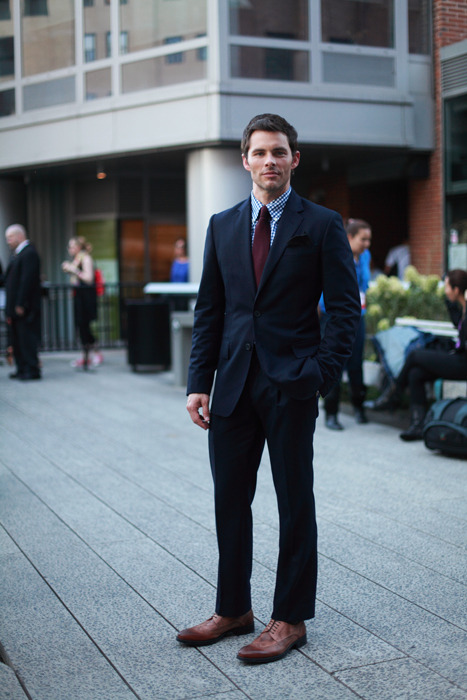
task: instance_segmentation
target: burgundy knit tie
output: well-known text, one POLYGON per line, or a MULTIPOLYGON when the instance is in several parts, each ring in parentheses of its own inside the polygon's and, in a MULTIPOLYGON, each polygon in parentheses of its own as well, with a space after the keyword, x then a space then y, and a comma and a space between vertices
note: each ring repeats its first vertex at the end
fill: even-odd
POLYGON ((263 205, 260 211, 260 215, 255 227, 252 249, 252 254, 256 281, 257 287, 259 284, 265 263, 269 252, 271 231, 270 230, 270 215, 267 206, 263 205))

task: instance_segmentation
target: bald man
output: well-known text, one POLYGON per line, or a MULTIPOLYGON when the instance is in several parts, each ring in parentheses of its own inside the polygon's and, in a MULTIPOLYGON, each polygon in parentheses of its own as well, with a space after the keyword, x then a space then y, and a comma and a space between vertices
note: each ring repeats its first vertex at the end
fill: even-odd
POLYGON ((38 354, 40 339, 40 308, 41 304, 40 259, 38 253, 28 239, 25 228, 19 224, 13 224, 6 229, 5 235, 7 244, 13 254, 7 269, 5 277, 6 297, 6 317, 11 333, 16 370, 9 378, 23 380, 36 380, 41 378, 38 354))

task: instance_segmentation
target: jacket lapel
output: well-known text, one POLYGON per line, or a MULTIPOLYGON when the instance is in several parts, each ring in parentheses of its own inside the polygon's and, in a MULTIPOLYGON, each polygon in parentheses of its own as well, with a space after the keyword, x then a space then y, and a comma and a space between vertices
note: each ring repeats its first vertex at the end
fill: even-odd
POLYGON ((254 296, 256 287, 251 250, 251 212, 250 197, 240 204, 237 210, 237 217, 233 223, 233 230, 235 255, 241 268, 245 273, 245 277, 248 282, 248 286, 254 296))

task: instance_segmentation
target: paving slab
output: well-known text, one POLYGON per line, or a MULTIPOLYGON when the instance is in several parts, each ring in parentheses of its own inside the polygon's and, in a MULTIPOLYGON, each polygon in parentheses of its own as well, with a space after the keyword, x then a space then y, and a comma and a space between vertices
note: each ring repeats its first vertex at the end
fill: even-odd
MULTIPOLYGON (((9 382, 6 368, 0 367, 0 589, 6 604, 0 608, 0 643, 30 696, 42 700, 66 698, 139 697, 145 700, 267 698, 271 700, 410 698, 429 700, 467 698, 465 596, 467 493, 464 462, 427 451, 421 443, 406 445, 399 440, 396 427, 374 423, 359 427, 350 414, 341 416, 346 430, 339 434, 327 431, 320 416, 315 437, 315 476, 319 530, 319 581, 316 619, 307 623, 308 643, 276 664, 250 667, 235 659, 239 646, 255 637, 231 638, 209 648, 187 648, 175 642, 176 631, 212 615, 215 597, 217 553, 206 434, 189 422, 183 388, 174 387, 171 373, 131 372, 122 351, 105 352, 104 364, 92 373, 70 369, 70 355, 43 355, 44 381, 27 383, 9 382)), ((267 452, 259 472, 254 511, 255 540, 252 591, 257 630, 269 621, 277 557, 278 517, 267 452)), ((0 666, 7 688, 21 697, 25 694, 11 668, 0 666)))

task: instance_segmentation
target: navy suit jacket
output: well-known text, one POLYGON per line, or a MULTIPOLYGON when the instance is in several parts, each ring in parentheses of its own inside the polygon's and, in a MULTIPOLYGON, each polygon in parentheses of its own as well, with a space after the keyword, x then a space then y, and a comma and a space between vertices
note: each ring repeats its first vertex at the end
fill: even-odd
POLYGON ((25 310, 25 319, 30 321, 40 316, 41 298, 40 258, 33 244, 29 243, 19 253, 11 258, 5 276, 6 298, 6 316, 13 319, 17 318, 15 310, 15 306, 22 306, 25 310))
POLYGON ((221 416, 229 416, 235 407, 244 386, 255 346, 260 365, 271 381, 282 391, 295 399, 310 399, 319 391, 323 397, 340 377, 345 362, 350 355, 360 317, 360 300, 353 258, 341 218, 337 213, 300 197, 292 190, 278 225, 258 289, 255 282, 251 251, 251 209, 250 198, 230 209, 212 216, 206 236, 203 270, 195 312, 192 348, 186 393, 210 393, 216 376, 211 410, 221 416), (329 316, 324 337, 321 338, 317 306, 322 291, 329 316))

